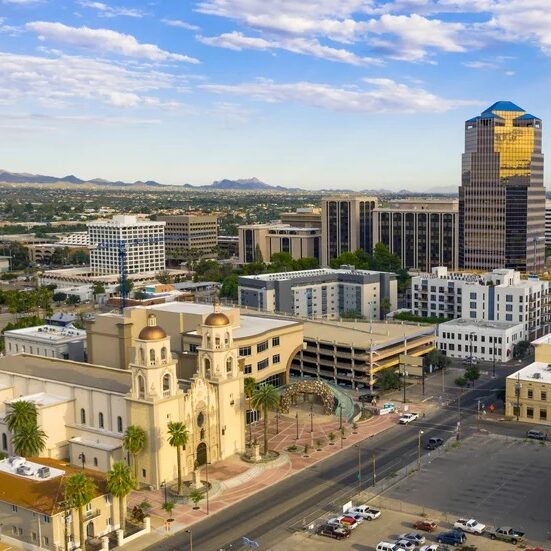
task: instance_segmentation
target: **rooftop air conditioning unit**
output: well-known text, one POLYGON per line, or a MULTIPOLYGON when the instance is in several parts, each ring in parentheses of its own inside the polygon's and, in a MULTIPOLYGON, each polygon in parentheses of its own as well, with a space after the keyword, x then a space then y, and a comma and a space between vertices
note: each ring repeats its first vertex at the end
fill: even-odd
POLYGON ((540 379, 541 377, 541 373, 537 372, 533 374, 533 379, 540 379))
POLYGON ((37 470, 37 474, 38 478, 45 479, 50 477, 50 468, 45 466, 46 467, 41 467, 37 470))

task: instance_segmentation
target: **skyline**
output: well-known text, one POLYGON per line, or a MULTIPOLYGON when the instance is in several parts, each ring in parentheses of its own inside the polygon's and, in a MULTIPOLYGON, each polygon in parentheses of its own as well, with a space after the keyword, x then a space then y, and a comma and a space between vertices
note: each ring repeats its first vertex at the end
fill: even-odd
POLYGON ((314 190, 321 188, 419 190, 460 185, 464 122, 498 100, 510 100, 544 120, 544 151, 548 153, 545 126, 550 114, 541 90, 548 88, 551 49, 551 6, 543 0, 392 0, 321 0, 306 3, 290 0, 267 3, 260 0, 209 0, 162 4, 121 1, 109 3, 81 0, 60 6, 49 0, 0 0, 0 107, 4 154, 0 168, 12 171, 131 181, 149 179, 169 184, 210 184, 213 180, 257 177, 270 184, 314 190))

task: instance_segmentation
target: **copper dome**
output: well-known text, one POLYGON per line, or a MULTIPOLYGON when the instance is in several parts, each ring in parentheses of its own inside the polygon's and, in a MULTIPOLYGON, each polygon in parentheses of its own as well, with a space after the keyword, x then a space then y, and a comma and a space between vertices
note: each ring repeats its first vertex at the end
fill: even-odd
POLYGON ((157 340, 162 339, 167 337, 166 333, 160 326, 156 325, 148 325, 141 330, 139 334, 138 339, 143 340, 157 340))
POLYGON ((209 326, 222 326, 229 325, 230 321, 228 317, 223 313, 221 312, 214 312, 209 314, 205 320, 204 325, 209 326))

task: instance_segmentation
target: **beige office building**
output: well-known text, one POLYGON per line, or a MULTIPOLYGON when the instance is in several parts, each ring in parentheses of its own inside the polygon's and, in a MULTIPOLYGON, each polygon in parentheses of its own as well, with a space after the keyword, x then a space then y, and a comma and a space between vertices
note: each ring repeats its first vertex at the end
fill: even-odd
POLYGON ((211 253, 217 248, 218 224, 218 216, 207 214, 182 214, 184 215, 164 216, 158 216, 158 220, 166 223, 165 229, 166 249, 167 259, 175 261, 183 261, 186 257, 186 253, 190 251, 196 251, 199 253, 211 253))
POLYGON ((353 252, 359 248, 370 253, 375 243, 373 233, 373 212, 378 204, 378 199, 374 197, 348 194, 340 196, 322 197, 321 204, 322 234, 321 257, 321 266, 329 266, 330 260, 345 252, 353 252))
POLYGON ((283 224, 296 227, 315 228, 321 230, 321 208, 317 207, 304 207, 302 208, 298 208, 293 212, 281 213, 280 220, 283 224))

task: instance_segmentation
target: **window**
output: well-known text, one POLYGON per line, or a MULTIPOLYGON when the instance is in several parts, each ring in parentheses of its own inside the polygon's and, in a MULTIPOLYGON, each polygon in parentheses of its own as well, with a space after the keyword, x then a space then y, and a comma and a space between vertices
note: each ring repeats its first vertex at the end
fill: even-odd
POLYGON ((244 367, 244 373, 247 374, 251 374, 252 372, 252 364, 245 364, 244 367))
POLYGON ((259 371, 268 367, 269 363, 269 361, 267 358, 257 363, 257 370, 259 371))
POLYGON ((512 321, 512 314, 506 314, 506 321, 512 321))
POLYGON ((7 437, 6 433, 2 433, 2 449, 7 451, 8 447, 8 444, 7 437))
POLYGON ((546 391, 541 391, 540 399, 543 401, 546 401, 547 399, 547 395, 546 391))
POLYGON ((166 347, 162 347, 161 352, 161 359, 162 361, 166 361, 167 359, 167 349, 166 347))
POLYGON ((257 353, 259 353, 263 352, 268 349, 268 341, 264 341, 260 343, 256 346, 257 353))
POLYGON ((51 520, 51 518, 47 515, 43 515, 42 520, 44 523, 49 524, 51 520))
POLYGON ((527 398, 529 399, 533 399, 533 391, 532 389, 528 389, 527 392, 527 398))
POLYGON ((86 413, 84 409, 85 408, 81 408, 80 413, 80 421, 82 425, 86 424, 86 413))
POLYGON ((513 300, 513 296, 511 295, 506 295, 506 302, 512 302, 513 300))
POLYGON ((102 412, 100 412, 98 416, 98 422, 99 428, 104 428, 104 416, 102 412))
POLYGON ((280 345, 280 337, 276 337, 272 338, 272 347, 275 347, 280 345))
POLYGON ((226 361, 226 372, 231 374, 233 366, 233 361, 231 357, 229 357, 226 361))
POLYGON ((280 356, 281 355, 277 354, 273 356, 272 357, 272 364, 276 364, 280 363, 280 356))
POLYGON ((251 346, 247 346, 243 347, 240 347, 239 350, 239 355, 242 356, 250 356, 251 354, 251 346))
POLYGON ((97 457, 94 457, 93 459, 93 463, 96 468, 98 465, 98 461, 97 457))
POLYGON ((476 309, 476 302, 470 302, 470 308, 472 309, 476 309))
POLYGON ((165 397, 170 395, 171 387, 171 377, 168 373, 163 376, 162 382, 163 392, 163 396, 165 397))
POLYGON ((547 420, 547 410, 545 409, 540 409, 539 416, 540 420, 547 420))
POLYGON ((470 295, 470 299, 472 300, 476 300, 477 297, 476 292, 471 292, 470 295))
POLYGON ((534 416, 534 409, 531 407, 527 407, 526 414, 527 414, 527 418, 533 418, 534 416))
POLYGON ((18 507, 16 505, 12 505, 12 512, 18 512, 18 507))
POLYGON ((117 419, 117 431, 120 433, 124 432, 123 431, 123 421, 121 416, 118 416, 117 419))
POLYGON ((196 353, 197 351, 197 344, 189 344, 189 352, 196 353))
POLYGON ((144 377, 140 375, 139 374, 137 378, 138 388, 138 398, 143 399, 145 398, 145 384, 144 377))
POLYGON ((36 532, 32 531, 31 532, 31 538, 33 542, 36 542, 37 540, 37 536, 36 532))
POLYGON ((142 477, 145 478, 146 478, 146 469, 142 469, 142 477))
POLYGON ((153 349, 151 349, 149 354, 150 358, 150 364, 154 364, 156 363, 155 350, 153 349))

